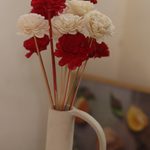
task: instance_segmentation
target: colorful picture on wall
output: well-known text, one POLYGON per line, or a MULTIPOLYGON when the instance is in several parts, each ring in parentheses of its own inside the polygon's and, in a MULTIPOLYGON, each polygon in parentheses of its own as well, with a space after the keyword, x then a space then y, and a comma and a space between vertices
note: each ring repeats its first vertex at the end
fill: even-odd
MULTIPOLYGON (((118 84, 106 82, 99 80, 94 80, 93 81, 94 77, 90 78, 84 78, 84 76, 80 84, 79 90, 76 97, 75 106, 76 107, 90 114, 100 123, 104 130, 106 138, 107 144, 107 150, 150 150, 150 126, 149 122, 150 116, 150 92, 145 91, 141 89, 141 91, 131 87, 137 87, 135 86, 124 86, 124 84, 118 86, 118 84)), ((79 118, 76 118, 75 130, 74 145, 74 150, 97 150, 99 145, 98 145, 95 131, 90 127, 90 125, 79 118)))

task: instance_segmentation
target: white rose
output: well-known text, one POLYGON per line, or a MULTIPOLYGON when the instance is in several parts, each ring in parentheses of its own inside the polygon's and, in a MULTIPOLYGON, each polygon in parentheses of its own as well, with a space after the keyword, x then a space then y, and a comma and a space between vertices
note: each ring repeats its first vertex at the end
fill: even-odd
POLYGON ((65 13, 70 13, 75 15, 82 16, 92 10, 94 10, 94 4, 89 1, 74 0, 70 0, 72 1, 68 1, 68 3, 66 3, 66 8, 64 12, 65 13))
POLYGON ((91 11, 84 16, 83 20, 84 24, 89 32, 89 33, 91 37, 102 41, 104 37, 109 35, 113 35, 115 27, 114 26, 112 23, 111 19, 104 15, 98 11, 96 10, 92 10, 94 11, 91 11))
POLYGON ((29 13, 31 14, 26 14, 19 17, 21 18, 19 18, 17 23, 19 30, 20 28, 21 33, 17 33, 19 34, 26 35, 24 36, 33 34, 37 37, 40 38, 44 37, 44 34, 48 34, 49 32, 49 27, 48 20, 44 20, 44 17, 40 15, 33 13, 29 13))
POLYGON ((76 34, 77 32, 81 32, 83 25, 82 18, 76 15, 70 14, 61 14, 61 15, 53 17, 52 20, 52 26, 53 36, 54 38, 58 38, 64 34, 76 34))

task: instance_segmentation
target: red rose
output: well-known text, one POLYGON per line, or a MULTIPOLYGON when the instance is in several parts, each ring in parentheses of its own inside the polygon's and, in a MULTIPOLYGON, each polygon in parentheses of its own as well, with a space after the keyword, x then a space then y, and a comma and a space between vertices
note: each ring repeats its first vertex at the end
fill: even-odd
POLYGON ((58 64, 61 66, 65 66, 63 65, 68 64, 68 68, 72 70, 77 69, 75 68, 81 66, 83 61, 88 60, 88 55, 87 57, 88 51, 88 42, 84 35, 80 33, 78 33, 74 35, 66 34, 63 35, 63 36, 59 38, 59 43, 56 44, 57 49, 56 50, 54 54, 54 55, 58 57, 62 57, 58 64))
POLYGON ((95 39, 93 39, 92 45, 89 51, 89 55, 87 55, 91 58, 92 57, 98 57, 99 58, 109 56, 109 50, 107 49, 109 49, 107 45, 103 42, 101 44, 97 43, 95 39))
MULTIPOLYGON (((36 45, 35 44, 34 37, 31 38, 25 41, 24 42, 23 46, 28 50, 31 51, 25 55, 28 59, 35 51, 37 53, 36 45)), ((38 45, 39 51, 45 50, 46 49, 48 44, 49 44, 49 38, 46 34, 43 38, 36 38, 38 45)))

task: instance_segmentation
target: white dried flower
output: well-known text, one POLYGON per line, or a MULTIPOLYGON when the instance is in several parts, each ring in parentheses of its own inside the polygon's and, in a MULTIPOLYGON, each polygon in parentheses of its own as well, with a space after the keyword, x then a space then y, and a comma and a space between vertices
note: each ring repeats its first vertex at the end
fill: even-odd
POLYGON ((54 38, 58 38, 64 34, 76 34, 77 32, 81 32, 83 25, 82 18, 76 15, 70 14, 61 14, 61 15, 53 17, 52 20, 52 26, 53 36, 54 38))
POLYGON ((110 35, 110 36, 113 35, 115 27, 114 26, 112 23, 111 19, 106 16, 98 11, 96 10, 92 10, 94 11, 91 11, 85 15, 83 19, 85 21, 83 21, 86 27, 89 32, 90 36, 93 38, 98 39, 102 41, 104 37, 110 35))
POLYGON ((17 25, 21 32, 22 33, 17 33, 20 34, 27 36, 25 35, 31 35, 33 33, 36 37, 40 38, 44 37, 44 34, 48 34, 49 28, 48 20, 45 20, 43 16, 33 13, 29 13, 31 14, 27 14, 20 16, 20 18, 18 20, 17 25))
POLYGON ((92 10, 94 10, 94 4, 89 1, 74 0, 70 0, 72 1, 68 1, 68 3, 66 3, 66 8, 64 12, 65 13, 70 13, 75 15, 82 16, 92 10))

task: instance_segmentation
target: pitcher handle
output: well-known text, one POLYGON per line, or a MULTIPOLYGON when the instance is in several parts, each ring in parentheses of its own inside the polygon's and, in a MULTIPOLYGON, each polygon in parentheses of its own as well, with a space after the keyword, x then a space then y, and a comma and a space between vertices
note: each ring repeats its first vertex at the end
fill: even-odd
POLYGON ((106 140, 105 135, 101 126, 100 125, 92 116, 85 112, 77 109, 73 107, 74 108, 70 111, 71 113, 71 115, 78 117, 84 120, 92 126, 92 127, 95 131, 98 137, 99 145, 99 150, 106 150, 106 140))

